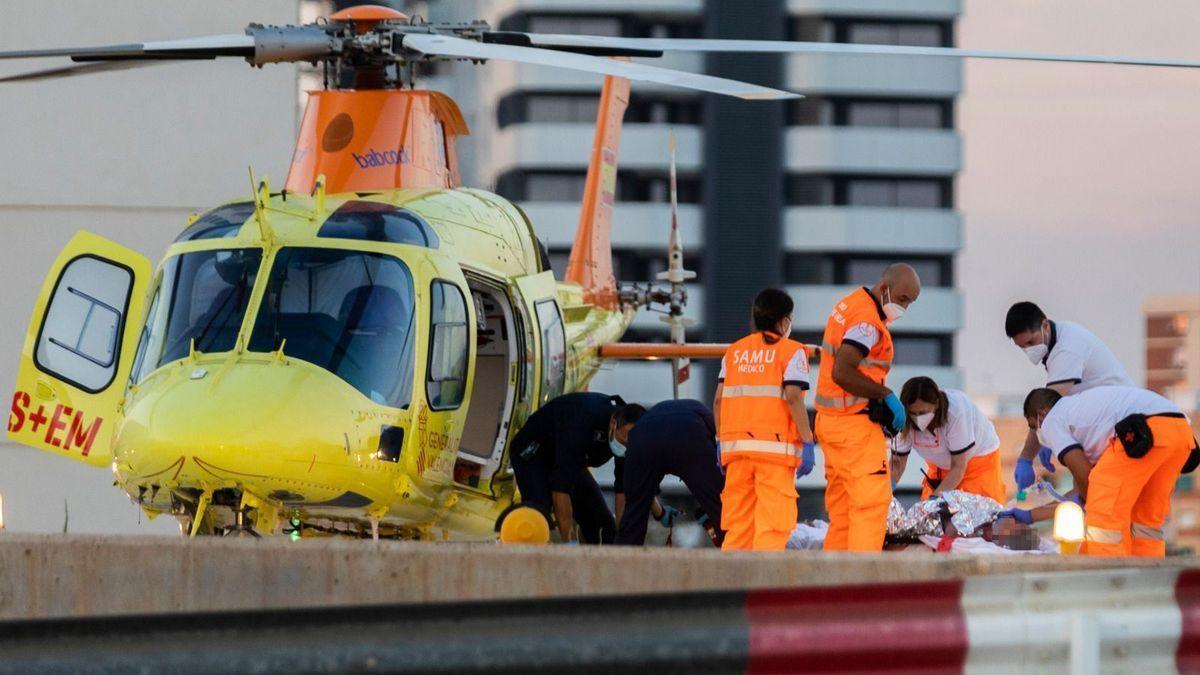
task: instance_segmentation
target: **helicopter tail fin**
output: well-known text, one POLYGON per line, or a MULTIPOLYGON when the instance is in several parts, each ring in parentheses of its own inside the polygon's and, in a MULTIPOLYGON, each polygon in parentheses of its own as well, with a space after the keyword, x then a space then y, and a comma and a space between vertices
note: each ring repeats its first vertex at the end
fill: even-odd
POLYGON ((611 241, 612 209, 615 200, 617 160, 622 122, 629 98, 630 84, 628 79, 611 76, 606 76, 601 95, 593 145, 582 203, 582 210, 579 224, 566 271, 566 280, 578 283, 583 287, 585 302, 614 310, 617 306, 617 289, 613 269, 611 241))

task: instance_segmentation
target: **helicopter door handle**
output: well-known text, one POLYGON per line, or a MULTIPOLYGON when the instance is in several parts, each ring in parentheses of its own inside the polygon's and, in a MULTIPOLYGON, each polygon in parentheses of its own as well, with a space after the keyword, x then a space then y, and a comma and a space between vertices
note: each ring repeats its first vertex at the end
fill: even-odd
POLYGON ((35 396, 41 400, 48 401, 54 400, 56 396, 54 389, 51 384, 43 380, 38 380, 35 387, 35 396))

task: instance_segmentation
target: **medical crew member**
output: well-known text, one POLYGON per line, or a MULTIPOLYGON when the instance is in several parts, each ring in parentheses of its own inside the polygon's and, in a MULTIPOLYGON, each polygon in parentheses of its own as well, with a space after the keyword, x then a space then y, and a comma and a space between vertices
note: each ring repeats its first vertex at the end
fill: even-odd
MULTIPOLYGON (((586 543, 612 543, 616 527, 614 518, 597 483, 588 468, 601 466, 623 451, 628 434, 645 409, 641 405, 625 404, 619 397, 578 391, 551 400, 532 414, 512 441, 512 464, 522 502, 539 508, 548 515, 553 513, 563 543, 572 541, 575 522, 579 522, 581 539, 586 543)), ((619 465, 614 473, 620 474, 619 465)))
POLYGON ((891 470, 894 481, 903 474, 909 453, 914 450, 927 462, 922 500, 952 490, 958 490, 988 497, 1002 504, 1006 501, 999 450, 1000 440, 992 423, 964 392, 953 389, 941 390, 930 377, 913 377, 901 388, 900 399, 909 414, 904 429, 896 438, 891 470))
POLYGON ((811 472, 814 462, 814 447, 805 404, 805 392, 810 386, 808 361, 804 346, 790 338, 793 302, 786 292, 771 288, 761 291, 753 302, 752 321, 755 332, 731 345, 724 355, 714 406, 720 444, 720 458, 726 473, 722 496, 721 526, 727 531, 722 547, 726 550, 783 550, 798 518, 795 478, 811 472))
MULTIPOLYGON (((1005 324, 1006 334, 1025 354, 1034 365, 1042 364, 1047 372, 1047 387, 1067 395, 1106 385, 1135 386, 1118 359, 1097 336, 1078 324, 1065 321, 1051 321, 1036 304, 1027 301, 1015 303, 1008 311, 1005 324)), ((1014 478, 1019 491, 1031 485, 1035 479, 1032 460, 1037 454, 1046 470, 1054 472, 1050 451, 1037 442, 1035 435, 1030 431, 1015 469, 1014 478)))
POLYGON ((825 550, 881 551, 886 531, 886 519, 892 495, 889 471, 889 449, 882 425, 897 433, 904 425, 907 415, 897 395, 884 384, 893 360, 893 341, 887 326, 901 316, 920 293, 920 279, 913 268, 899 262, 888 267, 874 288, 861 287, 839 301, 827 319, 822 348, 822 361, 816 394, 816 436, 823 449, 827 485, 825 498, 830 524, 824 546, 825 550))
MULTIPOLYGON (((1034 389, 1025 400, 1024 413, 1031 429, 1072 473, 1078 498, 1086 512, 1086 533, 1082 553, 1103 556, 1128 555, 1159 557, 1166 555, 1163 527, 1169 512, 1171 492, 1197 446, 1187 419, 1177 406, 1155 392, 1128 386, 1102 386, 1065 397, 1052 388, 1034 389), (1117 433, 1118 424, 1129 425, 1131 415, 1144 415, 1144 427, 1153 438, 1143 446, 1144 455, 1127 451, 1126 443, 1136 441, 1133 434, 1117 433)), ((1054 506, 1025 511, 1017 509, 1004 513, 1024 522, 1053 518, 1054 506)))
MULTIPOLYGON (((721 494, 725 480, 720 469, 714 418, 708 407, 697 400, 666 400, 650 408, 635 424, 629 435, 624 457, 624 508, 618 510, 619 525, 615 544, 642 545, 645 541, 648 518, 651 514, 660 483, 668 473, 681 479, 720 532, 721 494)), ((674 509, 663 507, 668 513, 674 509)))

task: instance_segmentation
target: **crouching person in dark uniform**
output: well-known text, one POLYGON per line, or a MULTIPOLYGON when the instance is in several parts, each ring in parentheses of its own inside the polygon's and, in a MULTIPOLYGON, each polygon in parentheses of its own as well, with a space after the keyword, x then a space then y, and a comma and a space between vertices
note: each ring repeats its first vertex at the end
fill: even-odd
POLYGON ((687 399, 665 401, 650 408, 629 432, 622 479, 625 495, 625 503, 615 543, 626 545, 643 545, 645 540, 648 520, 659 485, 667 474, 678 475, 716 527, 718 548, 724 535, 721 526, 721 495, 724 485, 715 438, 716 430, 712 413, 702 402, 687 399))
POLYGON ((575 522, 579 524, 580 538, 584 543, 612 543, 616 529, 614 517, 588 467, 599 467, 614 457, 614 447, 621 455, 630 430, 645 410, 641 405, 627 404, 619 397, 597 393, 579 392, 564 395, 550 401, 532 414, 512 441, 512 464, 522 502, 541 509, 548 516, 553 513, 563 544, 572 542, 575 522))

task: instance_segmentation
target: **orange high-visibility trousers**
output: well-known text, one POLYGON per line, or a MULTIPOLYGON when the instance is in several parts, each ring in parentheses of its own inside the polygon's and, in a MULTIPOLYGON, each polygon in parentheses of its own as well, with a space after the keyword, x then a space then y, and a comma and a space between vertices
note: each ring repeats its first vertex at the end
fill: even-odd
POLYGON ((1090 473, 1085 504, 1087 529, 1082 552, 1088 555, 1101 556, 1133 555, 1147 557, 1164 557, 1166 548, 1163 527, 1169 512, 1171 494, 1192 448, 1192 432, 1185 419, 1170 417, 1149 417, 1148 422, 1154 438, 1154 445, 1146 455, 1138 459, 1129 458, 1119 440, 1112 441, 1090 473))
POLYGON ((739 457, 730 460, 725 467, 725 486, 721 495, 722 506, 721 525, 726 531, 722 550, 754 550, 785 551, 787 540, 797 524, 797 492, 795 486, 795 468, 786 464, 752 458, 739 457))
MULTIPOLYGON (((969 460, 964 474, 960 482, 954 489, 991 498, 1001 504, 1005 504, 1007 498, 1004 484, 1000 453, 998 450, 986 455, 974 457, 969 460)), ((950 469, 943 469, 926 461, 926 472, 931 480, 943 481, 950 469)), ((922 499, 928 499, 933 492, 927 481, 923 481, 922 499)))
POLYGON ((888 445, 880 426, 869 420, 865 414, 833 415, 817 412, 815 435, 825 457, 826 490, 825 501, 830 523, 824 546, 824 550, 881 551, 885 536, 887 515, 892 497, 888 445))

